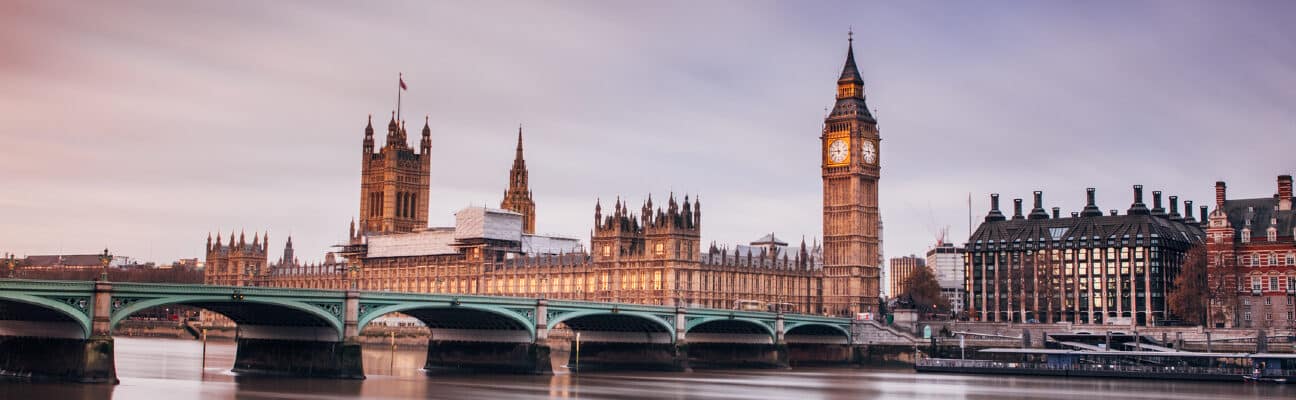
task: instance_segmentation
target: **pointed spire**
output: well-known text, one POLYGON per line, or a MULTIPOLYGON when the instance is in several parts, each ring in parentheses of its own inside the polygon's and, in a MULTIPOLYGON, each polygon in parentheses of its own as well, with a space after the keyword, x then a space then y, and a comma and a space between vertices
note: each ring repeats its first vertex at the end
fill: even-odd
POLYGON ((853 54, 853 30, 848 30, 848 52, 846 61, 839 79, 839 84, 846 83, 854 83, 863 84, 863 81, 859 73, 853 54))
POLYGON ((372 114, 368 114, 367 123, 365 129, 365 136, 368 137, 372 137, 373 132, 372 119, 372 114))

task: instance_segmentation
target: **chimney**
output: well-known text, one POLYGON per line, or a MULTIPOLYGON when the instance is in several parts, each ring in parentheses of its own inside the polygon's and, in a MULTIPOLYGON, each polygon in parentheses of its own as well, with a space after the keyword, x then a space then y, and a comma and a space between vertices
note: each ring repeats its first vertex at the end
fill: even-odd
POLYGON ((1151 215, 1162 216, 1166 215, 1165 210, 1162 203, 1162 191, 1153 191, 1153 208, 1151 211, 1151 215))
POLYGON ((1215 183, 1216 203, 1216 208, 1223 208, 1224 203, 1226 198, 1226 186, 1224 181, 1218 181, 1215 183))
POLYGON ((1114 209, 1111 209, 1110 212, 1110 216, 1117 216, 1118 214, 1118 210, 1114 209))
POLYGON ((1185 217, 1183 222, 1190 223, 1196 223, 1193 213, 1193 201, 1187 199, 1184 203, 1185 217))
POLYGON ((1200 206, 1200 215, 1201 215, 1199 223, 1204 228, 1207 224, 1208 210, 1208 206, 1200 206))
POLYGON ((1142 185, 1133 185, 1133 193, 1134 197, 1133 202, 1127 212, 1128 215, 1147 215, 1151 213, 1147 208, 1145 203, 1143 203, 1143 189, 1142 185))
POLYGON ((1052 210, 1052 218, 1056 219, 1060 218, 1060 207, 1053 207, 1052 210))
POLYGON ((1169 196, 1170 204, 1168 217, 1172 220, 1177 221, 1182 221, 1182 217, 1179 213, 1179 205, 1178 196, 1172 196, 1169 196))
POLYGON ((1048 219, 1048 213, 1042 207, 1042 191, 1034 191, 1033 193, 1034 199, 1033 197, 1034 202, 1033 207, 1029 215, 1029 219, 1048 219))
POLYGON ((1071 212, 1071 217, 1074 218, 1078 218, 1080 214, 1079 212, 1071 212))
POLYGON ((1277 177, 1278 185, 1278 209, 1281 211, 1287 211, 1292 209, 1293 196, 1292 187, 1292 175, 1281 175, 1277 177))
POLYGON ((1102 211, 1096 206, 1095 199, 1095 188, 1087 188, 1087 201, 1086 205, 1081 213, 1081 216, 1088 217, 1102 216, 1102 211))
POLYGON ((1002 221, 1006 219, 1004 215, 1000 212, 999 205, 999 194, 993 193, 991 196, 991 209, 985 218, 986 222, 998 221, 1002 221))
POLYGON ((1023 219, 1022 208, 1022 204, 1023 200, 1019 198, 1014 199, 1014 214, 1012 218, 1014 220, 1023 219))

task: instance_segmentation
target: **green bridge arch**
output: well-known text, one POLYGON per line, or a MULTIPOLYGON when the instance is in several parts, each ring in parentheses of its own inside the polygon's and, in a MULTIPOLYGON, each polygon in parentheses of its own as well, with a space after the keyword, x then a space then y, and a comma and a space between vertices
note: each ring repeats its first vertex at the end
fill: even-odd
POLYGON ((336 331, 338 340, 342 340, 344 335, 343 322, 336 316, 318 307, 296 301, 250 295, 241 300, 232 300, 229 295, 176 295, 135 301, 111 312, 110 326, 115 328, 119 322, 133 314, 148 308, 170 305, 194 305, 191 303, 213 303, 236 304, 245 303, 277 306, 305 313, 323 320, 336 331))
POLYGON ((524 327, 533 341, 536 335, 535 324, 529 319, 505 307, 492 305, 452 304, 410 302, 386 305, 380 306, 372 310, 367 310, 358 318, 357 329, 362 331, 369 323, 381 316, 396 312, 401 312, 422 309, 460 309, 480 311, 504 317, 518 323, 524 327))
POLYGON ((0 300, 7 300, 45 308, 67 317, 80 325, 81 329, 82 338, 90 338, 92 331, 92 327, 90 315, 93 305, 91 299, 86 299, 84 311, 70 304, 53 299, 44 297, 12 292, 14 291, 0 291, 0 300))
POLYGON ((647 312, 623 310, 592 309, 594 310, 588 310, 568 312, 557 315, 551 320, 547 321, 547 325, 551 328, 563 322, 578 318, 597 316, 612 316, 619 315, 632 316, 644 320, 650 321, 661 328, 670 336, 672 344, 677 341, 676 334, 674 326, 666 321, 651 313, 647 312))
POLYGON ((762 321, 754 318, 733 316, 711 316, 687 321, 685 330, 687 334, 695 328, 704 324, 720 321, 742 321, 760 327, 762 331, 769 335, 772 341, 777 341, 777 334, 774 329, 762 321))
POLYGON ((849 329, 836 324, 821 322, 810 321, 800 322, 785 322, 784 334, 792 333, 794 329, 803 327, 812 326, 825 327, 842 333, 849 343, 852 339, 852 335, 849 329))

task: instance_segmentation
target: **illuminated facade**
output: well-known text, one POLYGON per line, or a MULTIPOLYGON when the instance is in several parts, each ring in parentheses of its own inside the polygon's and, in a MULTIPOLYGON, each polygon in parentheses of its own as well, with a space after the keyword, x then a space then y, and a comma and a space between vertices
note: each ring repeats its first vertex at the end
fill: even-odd
MULTIPOLYGON (((427 215, 430 128, 425 124, 419 152, 407 147, 404 124, 390 120, 386 145, 375 153, 372 123, 365 127, 359 227, 353 220, 347 245, 321 265, 301 265, 288 255, 270 268, 239 269, 245 276, 221 276, 211 282, 281 287, 520 296, 698 307, 776 310, 835 315, 875 312, 879 301, 880 223, 878 211, 879 137, 876 122, 864 102, 863 84, 853 57, 851 48, 837 86, 836 106, 824 122, 822 158, 824 243, 791 247, 770 234, 747 244, 730 248, 701 242, 702 210, 697 198, 669 196, 659 205, 649 196, 636 210, 619 198, 605 209, 599 200, 594 203, 594 227, 587 248, 578 239, 534 234, 536 213, 523 154, 521 128, 508 186, 499 209, 472 207, 458 211, 454 227, 426 227, 427 215)), ((209 251, 209 261, 222 254, 209 251)))
POLYGON ((1042 208, 1042 192, 1035 192, 1035 204, 1029 215, 1023 215, 1021 199, 1014 199, 1014 214, 1009 220, 999 210, 997 193, 991 197, 992 209, 967 243, 966 290, 970 295, 968 307, 969 318, 979 321, 1100 323, 1123 325, 1153 325, 1167 317, 1166 299, 1172 283, 1180 270, 1184 256, 1190 247, 1203 243, 1204 232, 1189 212, 1186 218, 1178 213, 1178 198, 1172 197, 1169 212, 1162 208, 1160 192, 1154 192, 1154 206, 1151 210, 1143 203, 1142 186, 1135 186, 1134 202, 1123 216, 1113 210, 1107 216, 1095 205, 1093 188, 1089 189, 1086 208, 1068 218, 1060 216, 1056 207, 1051 215, 1042 208))

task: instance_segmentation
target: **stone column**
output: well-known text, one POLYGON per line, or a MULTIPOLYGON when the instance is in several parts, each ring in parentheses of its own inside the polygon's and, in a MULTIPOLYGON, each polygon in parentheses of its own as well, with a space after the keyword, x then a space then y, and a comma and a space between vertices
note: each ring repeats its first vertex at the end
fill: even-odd
POLYGON ((115 370, 115 349, 114 340, 111 335, 112 283, 104 281, 95 282, 92 306, 92 335, 84 342, 80 382, 87 383, 108 383, 115 384, 119 383, 115 370))
POLYGON ((675 321, 674 325, 675 329, 674 358, 674 364, 673 369, 679 371, 688 372, 692 371, 688 361, 689 353, 686 335, 687 331, 687 319, 686 317, 687 311, 685 307, 676 306, 675 311, 675 321))
POLYGON ((777 368, 790 369, 789 351, 788 346, 785 340, 785 334, 784 323, 785 325, 784 314, 778 311, 775 321, 775 364, 777 368))

